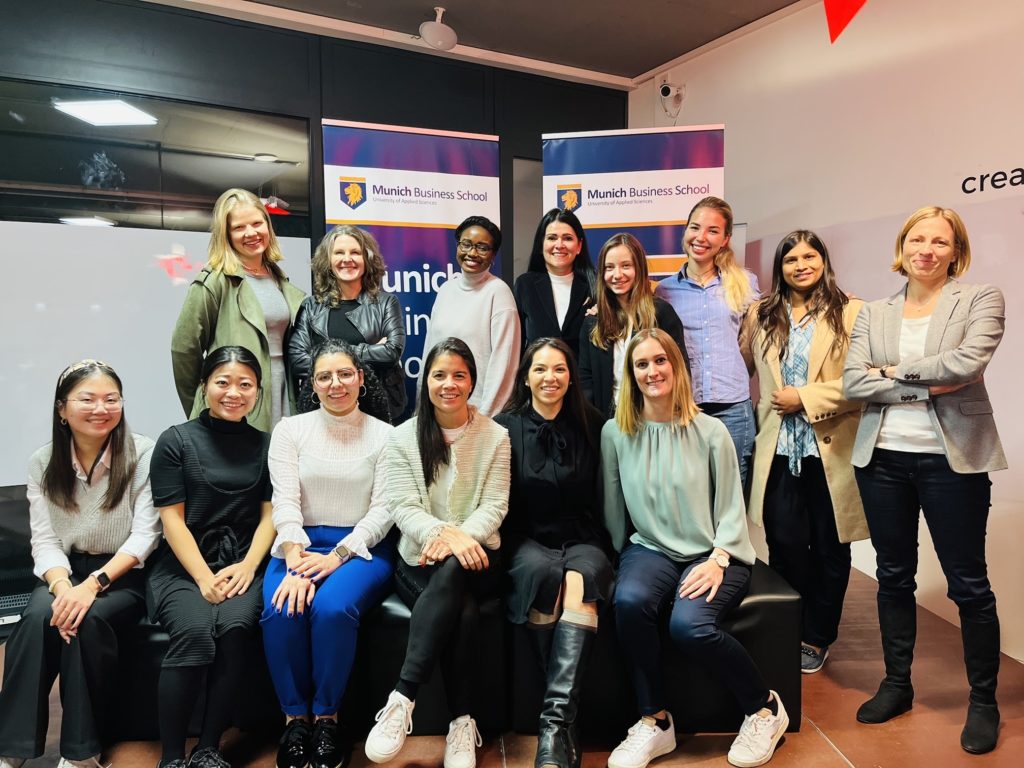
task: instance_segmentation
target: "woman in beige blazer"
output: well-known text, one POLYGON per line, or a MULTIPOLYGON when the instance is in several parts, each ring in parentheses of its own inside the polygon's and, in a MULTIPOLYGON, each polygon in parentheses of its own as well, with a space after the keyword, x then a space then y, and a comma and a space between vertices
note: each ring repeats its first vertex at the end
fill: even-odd
POLYGON ((838 288, 826 247, 816 234, 801 229, 784 237, 775 251, 772 292, 749 309, 740 346, 750 372, 758 374, 760 392, 749 514, 754 522, 765 526, 771 564, 803 597, 801 670, 806 674, 820 671, 837 636, 851 565, 850 541, 867 538, 868 532, 850 461, 861 407, 843 398, 842 373, 852 327, 863 302, 849 298, 838 288))
POLYGON ((999 624, 985 559, 986 524, 990 503, 989 472, 1007 467, 982 376, 1002 337, 1005 318, 1003 294, 994 286, 960 284, 956 279, 970 266, 970 247, 964 223, 953 210, 927 206, 912 214, 898 235, 892 269, 907 277, 907 286, 891 297, 868 304, 856 321, 844 374, 845 396, 865 402, 852 458, 877 558, 878 606, 886 674, 876 695, 858 709, 858 721, 882 723, 910 709, 913 699, 910 672, 916 635, 915 599, 919 517, 922 510, 948 585, 948 594, 959 609, 967 675, 971 689, 966 723, 960 737, 964 751, 986 753, 996 746, 1000 718, 995 696, 999 662, 999 624))

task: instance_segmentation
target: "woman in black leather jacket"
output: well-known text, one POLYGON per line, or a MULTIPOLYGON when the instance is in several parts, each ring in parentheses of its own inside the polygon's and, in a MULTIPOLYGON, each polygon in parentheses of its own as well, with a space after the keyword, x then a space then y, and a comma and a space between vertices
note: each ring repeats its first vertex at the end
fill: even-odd
POLYGON ((350 344, 364 363, 371 367, 383 384, 393 423, 400 420, 407 403, 405 379, 400 360, 406 342, 401 305, 395 296, 380 289, 385 268, 377 241, 369 232, 351 225, 339 225, 330 230, 317 247, 312 263, 313 293, 304 300, 298 312, 288 347, 290 370, 295 378, 301 401, 309 375, 313 348, 328 338, 340 339, 350 344))

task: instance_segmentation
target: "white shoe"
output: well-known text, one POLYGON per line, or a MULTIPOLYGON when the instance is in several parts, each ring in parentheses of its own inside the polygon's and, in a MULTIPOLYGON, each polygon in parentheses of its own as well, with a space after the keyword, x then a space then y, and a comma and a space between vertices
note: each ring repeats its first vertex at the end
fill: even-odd
POLYGON ((0 757, 0 768, 21 768, 27 760, 24 758, 4 757, 0 757))
POLYGON ((73 760, 62 757, 61 756, 56 768, 111 768, 111 766, 104 766, 100 761, 100 755, 96 755, 89 758, 81 760, 73 760))
POLYGON ((385 706, 375 716, 376 723, 367 736, 364 749, 367 758, 376 763, 382 763, 390 761, 401 751, 407 735, 412 732, 412 713, 416 703, 396 691, 392 691, 385 706))
POLYGON ((482 738, 478 730, 474 719, 468 715, 464 715, 457 718, 450 723, 444 754, 444 768, 476 768, 476 748, 482 746, 482 738))
POLYGON ((728 753, 728 762, 739 768, 754 768, 768 762, 772 757, 779 741, 784 735, 789 723, 789 717, 778 694, 772 690, 771 696, 777 704, 777 714, 772 716, 767 708, 745 717, 741 728, 728 753))
POLYGON ((626 738, 615 748, 608 759, 608 768, 644 768, 655 758, 672 752, 676 747, 675 729, 671 714, 667 714, 669 726, 664 731, 654 722, 653 718, 642 718, 628 730, 626 738))

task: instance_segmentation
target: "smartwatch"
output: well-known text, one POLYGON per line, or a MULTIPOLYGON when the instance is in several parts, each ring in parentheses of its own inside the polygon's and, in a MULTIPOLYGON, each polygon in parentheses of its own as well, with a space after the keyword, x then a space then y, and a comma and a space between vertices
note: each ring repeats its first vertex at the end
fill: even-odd
POLYGON ((720 554, 712 553, 709 557, 710 561, 716 564, 724 570, 730 565, 730 557, 726 554, 720 554))
POLYGON ((103 570, 97 570, 89 575, 99 584, 99 592, 104 592, 111 586, 111 581, 108 575, 103 570))
POLYGON ((338 557, 342 564, 348 561, 352 557, 352 553, 346 546, 339 544, 333 551, 332 549, 333 554, 338 557))

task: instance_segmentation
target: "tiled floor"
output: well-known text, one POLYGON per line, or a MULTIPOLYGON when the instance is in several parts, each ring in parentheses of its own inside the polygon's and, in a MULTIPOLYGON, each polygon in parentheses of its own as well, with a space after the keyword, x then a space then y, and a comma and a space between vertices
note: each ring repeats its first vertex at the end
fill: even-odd
MULTIPOLYGON (((874 602, 874 581, 854 571, 846 603, 840 641, 834 646, 824 672, 804 678, 802 730, 785 738, 770 765, 774 767, 940 768, 1018 768, 1024 761, 1024 666, 1004 656, 1000 678, 999 699, 1003 722, 997 751, 985 756, 969 756, 959 748, 959 736, 966 704, 967 688, 958 629, 932 614, 919 609, 919 633, 914 670, 916 697, 913 711, 887 724, 871 727, 855 723, 855 709, 874 691, 883 671, 874 602)), ((725 757, 732 735, 680 736, 677 751, 652 763, 653 768, 684 766, 727 767, 725 757)), ((478 753, 479 768, 529 768, 533 762, 536 737, 511 734, 487 741, 478 753)), ((224 749, 235 766, 273 767, 276 745, 266 735, 245 735, 230 732, 224 749)), ((412 737, 393 768, 436 768, 442 761, 444 742, 442 737, 412 737)), ((105 758, 117 768, 151 768, 156 765, 160 749, 154 741, 117 744, 105 758)), ((614 743, 588 745, 583 768, 602 768, 614 743)), ((56 765, 56 729, 52 722, 46 756, 30 763, 27 768, 56 765)), ((349 768, 366 768, 370 765, 358 745, 349 768)), ((51 699, 51 713, 60 716, 56 693, 51 699)), ((611 734, 613 741, 623 734, 611 734)))

